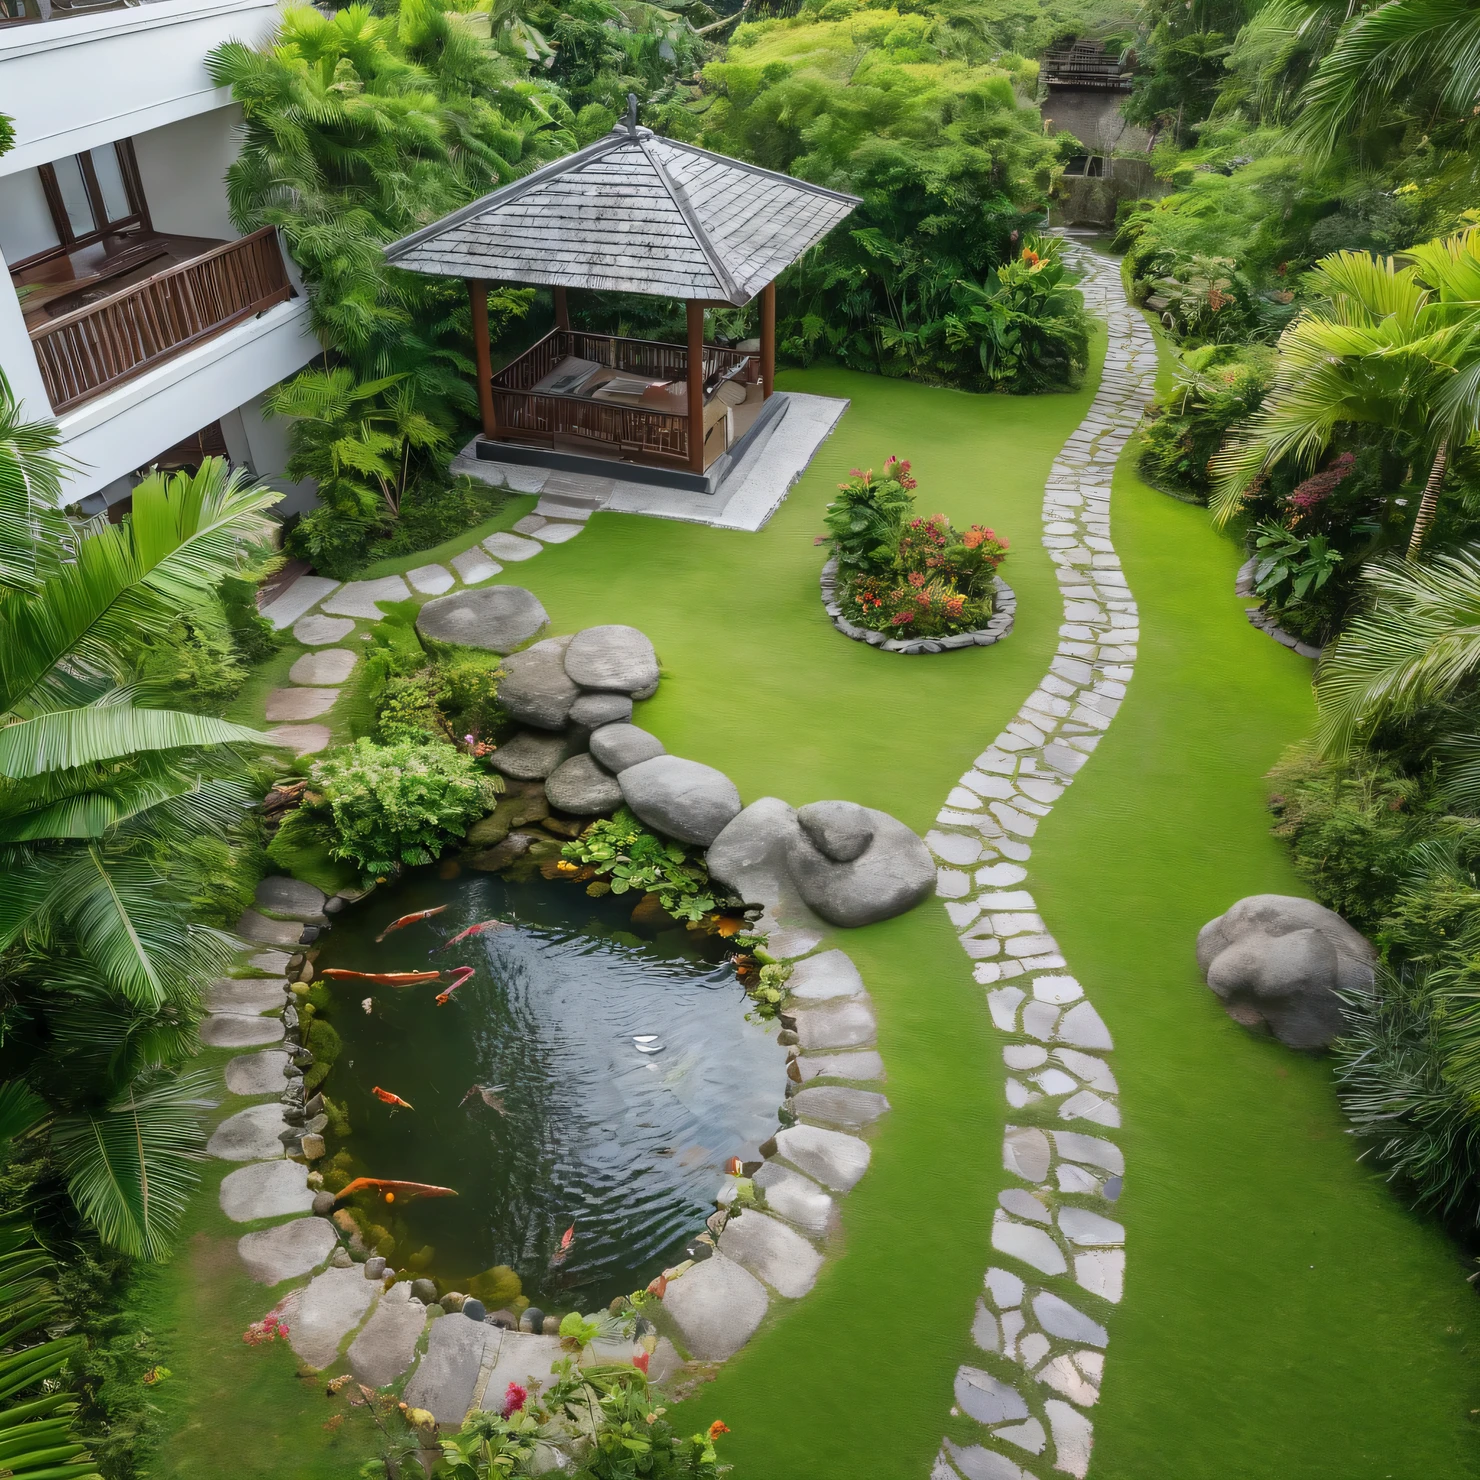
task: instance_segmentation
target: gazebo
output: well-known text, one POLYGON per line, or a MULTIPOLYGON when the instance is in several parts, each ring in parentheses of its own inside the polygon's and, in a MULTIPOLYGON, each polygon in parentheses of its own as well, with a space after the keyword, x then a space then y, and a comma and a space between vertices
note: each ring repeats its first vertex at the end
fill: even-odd
POLYGON ((637 124, 635 97, 626 116, 607 136, 468 205, 385 249, 386 259, 405 270, 465 278, 471 297, 482 429, 476 451, 491 459, 613 475, 621 464, 640 464, 643 480, 712 493, 718 478, 785 413, 784 396, 774 396, 775 277, 851 213, 859 199, 662 137, 637 124), (679 344, 573 331, 566 295, 571 287, 685 299, 688 343, 679 344), (494 374, 488 328, 487 285, 492 280, 552 287, 556 322, 553 331, 494 374), (759 352, 704 343, 705 308, 743 306, 758 297, 761 301, 759 352))

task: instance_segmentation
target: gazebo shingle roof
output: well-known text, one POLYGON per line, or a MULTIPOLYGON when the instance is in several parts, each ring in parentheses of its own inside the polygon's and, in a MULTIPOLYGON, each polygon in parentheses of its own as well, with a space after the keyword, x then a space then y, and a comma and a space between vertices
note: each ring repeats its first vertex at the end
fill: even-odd
POLYGON ((404 269, 432 274, 746 304, 786 267, 851 213, 859 199, 652 134, 648 129, 621 122, 609 135, 504 187, 384 249, 387 260, 404 269))

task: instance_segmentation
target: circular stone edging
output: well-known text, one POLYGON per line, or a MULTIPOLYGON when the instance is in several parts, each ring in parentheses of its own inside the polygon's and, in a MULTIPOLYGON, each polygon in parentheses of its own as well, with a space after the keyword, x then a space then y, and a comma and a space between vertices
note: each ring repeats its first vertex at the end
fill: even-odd
POLYGON ((856 625, 844 617, 836 597, 838 562, 835 555, 825 563, 820 576, 821 598, 829 617, 836 629, 852 640, 864 642, 883 651, 908 655, 930 654, 973 646, 991 646, 1009 635, 1014 625, 1016 600, 1013 589, 1000 577, 994 576, 996 599, 994 614, 986 627, 940 637, 897 639, 887 638, 884 633, 856 625))

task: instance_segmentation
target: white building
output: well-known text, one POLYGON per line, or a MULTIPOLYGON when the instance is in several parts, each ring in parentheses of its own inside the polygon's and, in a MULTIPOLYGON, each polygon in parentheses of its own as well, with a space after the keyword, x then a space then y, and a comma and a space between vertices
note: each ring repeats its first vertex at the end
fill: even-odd
POLYGON ((161 0, 112 8, 70 0, 0 0, 0 110, 15 120, 16 146, 0 160, 0 365, 32 420, 53 414, 65 437, 65 454, 80 467, 67 487, 66 499, 92 513, 126 499, 137 476, 151 466, 189 466, 204 451, 220 451, 286 490, 285 512, 306 505, 310 493, 281 483, 286 454, 284 427, 260 416, 262 393, 306 364, 319 352, 296 271, 271 230, 242 237, 229 218, 223 175, 239 149, 240 111, 206 73, 207 54, 229 38, 255 44, 273 31, 277 0, 161 0))

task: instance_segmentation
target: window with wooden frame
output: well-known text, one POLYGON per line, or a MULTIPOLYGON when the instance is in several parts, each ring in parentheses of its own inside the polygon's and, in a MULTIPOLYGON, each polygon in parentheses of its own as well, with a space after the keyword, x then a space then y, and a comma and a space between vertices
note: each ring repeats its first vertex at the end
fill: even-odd
POLYGON ((131 139, 125 139, 37 167, 59 244, 12 264, 12 271, 32 266, 97 242, 103 238, 136 228, 149 233, 152 227, 131 139))

